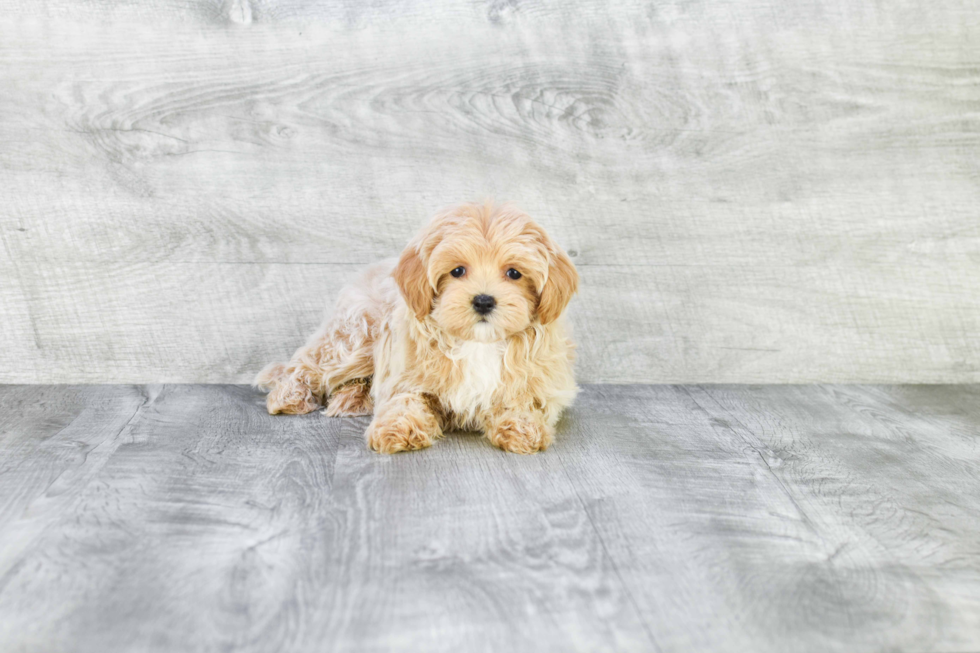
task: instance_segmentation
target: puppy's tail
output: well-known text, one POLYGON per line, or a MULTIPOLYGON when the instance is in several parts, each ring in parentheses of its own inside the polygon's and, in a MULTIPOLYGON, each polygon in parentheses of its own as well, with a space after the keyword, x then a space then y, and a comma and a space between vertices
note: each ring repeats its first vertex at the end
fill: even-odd
POLYGON ((313 390, 313 379, 307 368, 291 363, 272 363, 259 372, 253 381, 253 387, 268 392, 267 401, 268 414, 306 414, 321 407, 321 402, 313 390))

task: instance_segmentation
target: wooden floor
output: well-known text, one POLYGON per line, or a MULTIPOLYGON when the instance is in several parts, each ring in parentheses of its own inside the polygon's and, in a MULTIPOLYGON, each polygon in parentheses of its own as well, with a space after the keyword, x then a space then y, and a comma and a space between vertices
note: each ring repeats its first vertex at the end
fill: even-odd
POLYGON ((978 651, 980 639, 980 386, 592 386, 585 389, 551 450, 529 458, 505 454, 476 436, 454 435, 423 452, 384 457, 368 451, 361 436, 366 419, 267 416, 258 393, 244 386, 0 386, 0 652, 223 651, 828 651, 978 651))

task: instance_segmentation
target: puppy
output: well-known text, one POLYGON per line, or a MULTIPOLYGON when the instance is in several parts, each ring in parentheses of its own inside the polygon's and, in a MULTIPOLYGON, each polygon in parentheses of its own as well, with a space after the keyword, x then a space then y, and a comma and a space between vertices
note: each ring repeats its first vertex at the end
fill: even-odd
POLYGON ((371 267, 360 280, 340 293, 335 313, 287 363, 269 365, 256 377, 255 384, 267 392, 268 413, 303 414, 324 406, 330 416, 374 415, 366 433, 368 445, 377 452, 388 453, 426 448, 450 429, 482 431, 493 445, 511 452, 529 454, 545 449, 553 440, 555 423, 577 393, 573 371, 573 346, 561 315, 578 286, 578 273, 566 253, 526 214, 510 206, 464 204, 436 216, 405 249, 400 257, 371 267))

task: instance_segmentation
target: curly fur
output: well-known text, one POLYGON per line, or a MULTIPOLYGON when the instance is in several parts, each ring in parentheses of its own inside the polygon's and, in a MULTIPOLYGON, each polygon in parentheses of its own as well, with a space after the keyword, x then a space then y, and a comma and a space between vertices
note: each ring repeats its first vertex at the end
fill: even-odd
POLYGON ((547 449, 562 410, 571 404, 577 391, 573 373, 574 348, 561 315, 578 286, 578 274, 568 256, 524 213, 508 205, 500 206, 464 204, 436 216, 406 248, 398 260, 385 261, 371 268, 338 298, 335 313, 287 363, 270 364, 256 377, 255 384, 268 391, 267 406, 270 413, 302 414, 326 406, 327 414, 335 416, 374 414, 366 434, 369 447, 381 453, 427 448, 448 429, 482 430, 493 445, 519 454, 547 449), (497 303, 492 312, 483 316, 472 308, 475 295, 491 295, 497 303), (449 273, 460 266, 466 272, 457 278, 449 273), (506 274, 512 268, 521 273, 516 281, 506 274))

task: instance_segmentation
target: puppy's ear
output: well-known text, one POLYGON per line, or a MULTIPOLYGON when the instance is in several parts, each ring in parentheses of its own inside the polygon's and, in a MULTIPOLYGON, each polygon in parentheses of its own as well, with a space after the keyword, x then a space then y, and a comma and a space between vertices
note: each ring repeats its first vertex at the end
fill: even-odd
POLYGON ((547 280, 540 293, 538 308, 538 316, 541 324, 547 324, 557 319, 562 313, 572 297, 577 290, 579 278, 577 271, 569 257, 559 247, 554 247, 551 252, 551 263, 549 267, 547 280))
POLYGON ((402 295, 409 307, 420 321, 431 312, 434 294, 427 277, 426 267, 419 254, 417 245, 413 242, 403 252, 398 263, 394 269, 392 275, 399 287, 402 295))

